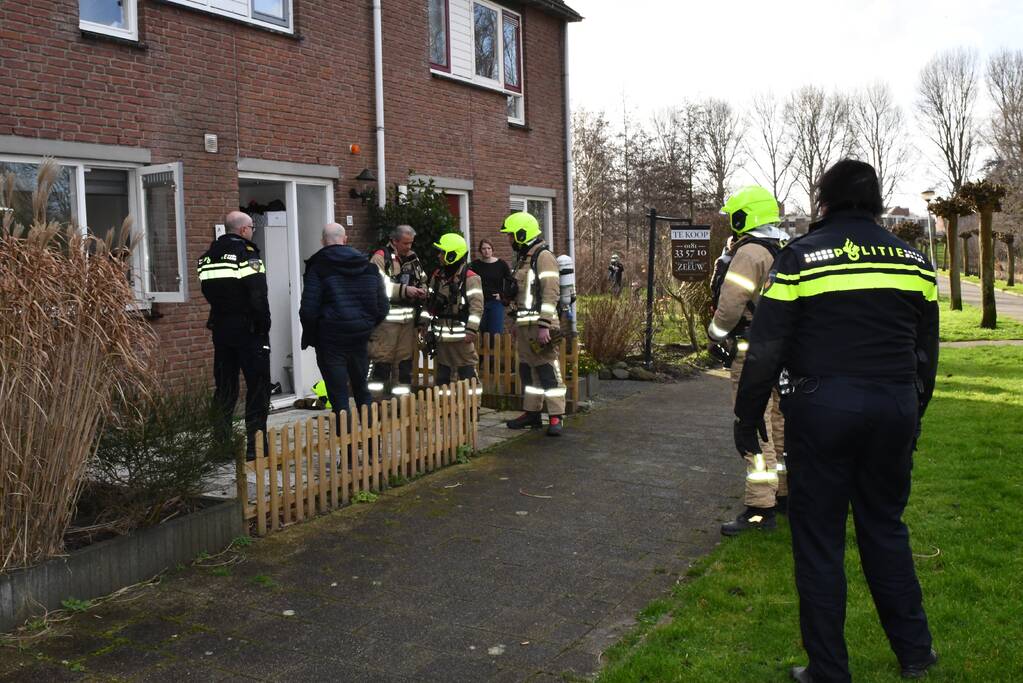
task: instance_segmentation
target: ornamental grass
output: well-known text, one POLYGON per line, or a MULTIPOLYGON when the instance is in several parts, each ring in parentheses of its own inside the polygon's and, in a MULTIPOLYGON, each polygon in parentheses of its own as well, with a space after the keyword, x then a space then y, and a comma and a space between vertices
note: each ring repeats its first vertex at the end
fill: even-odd
POLYGON ((132 240, 126 239, 132 227, 129 220, 104 241, 83 234, 76 225, 63 225, 47 220, 47 202, 60 168, 50 159, 40 165, 31 207, 32 225, 14 225, 14 203, 20 200, 12 173, 0 181, 0 438, 0 572, 34 564, 62 553, 64 535, 71 519, 98 433, 115 397, 130 395, 145 385, 156 338, 148 324, 133 309, 134 298, 130 278, 132 240))

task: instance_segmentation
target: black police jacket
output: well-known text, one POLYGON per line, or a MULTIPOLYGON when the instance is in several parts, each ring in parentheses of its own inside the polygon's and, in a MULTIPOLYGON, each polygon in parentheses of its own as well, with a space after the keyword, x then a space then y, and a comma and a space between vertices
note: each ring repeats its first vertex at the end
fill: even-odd
POLYGON ((375 327, 385 319, 389 310, 384 284, 378 269, 365 254, 345 245, 331 245, 321 249, 306 261, 306 265, 300 311, 302 327, 302 348, 324 344, 335 344, 343 347, 366 342, 375 327))
POLYGON ((761 420, 771 391, 783 366, 793 377, 853 377, 893 383, 917 382, 921 416, 933 392, 938 356, 938 310, 935 272, 928 258, 881 227, 866 212, 838 211, 811 225, 809 233, 788 243, 779 253, 762 292, 749 335, 749 347, 736 398, 735 415, 743 420, 761 420))
POLYGON ((210 304, 210 327, 229 326, 243 332, 265 334, 269 332, 271 323, 265 267, 261 259, 258 246, 238 235, 229 233, 212 242, 208 250, 199 258, 197 270, 203 294, 210 304))

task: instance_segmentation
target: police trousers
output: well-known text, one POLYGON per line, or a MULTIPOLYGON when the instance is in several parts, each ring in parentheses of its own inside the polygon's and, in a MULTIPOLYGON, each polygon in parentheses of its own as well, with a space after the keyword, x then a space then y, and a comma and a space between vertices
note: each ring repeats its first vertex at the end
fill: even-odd
MULTIPOLYGON (((777 481, 759 481, 747 479, 745 483, 744 502, 748 507, 770 508, 775 506, 777 497, 788 495, 787 477, 785 459, 784 419, 779 406, 780 397, 777 389, 773 389, 764 417, 769 439, 761 445, 766 469, 777 473, 777 481)), ((745 352, 740 352, 733 361, 730 371, 733 405, 736 396, 738 385, 745 359, 745 352)), ((753 456, 745 456, 748 468, 752 468, 754 460, 753 456)))
POLYGON ((528 412, 539 412, 543 410, 545 402, 548 415, 560 416, 565 414, 567 390, 561 376, 557 344, 552 344, 535 351, 530 342, 536 342, 540 327, 536 325, 525 325, 517 327, 516 334, 520 379, 524 388, 523 409, 528 412))
POLYGON ((908 531, 901 518, 910 494, 912 452, 918 417, 918 398, 914 383, 881 383, 861 378, 806 378, 794 394, 782 398, 789 472, 789 514, 803 644, 809 656, 809 671, 814 682, 851 681, 844 635, 847 587, 844 566, 846 519, 851 505, 861 563, 881 623, 893 651, 903 666, 925 662, 931 648, 931 636, 922 603, 922 592, 915 573, 908 531))
POLYGON ((264 432, 264 445, 270 398, 270 349, 268 336, 239 331, 230 327, 215 327, 213 331, 214 355, 214 377, 216 385, 215 399, 222 413, 221 429, 230 432, 235 407, 239 394, 239 370, 243 374, 246 384, 245 417, 247 455, 255 455, 256 432, 264 432))

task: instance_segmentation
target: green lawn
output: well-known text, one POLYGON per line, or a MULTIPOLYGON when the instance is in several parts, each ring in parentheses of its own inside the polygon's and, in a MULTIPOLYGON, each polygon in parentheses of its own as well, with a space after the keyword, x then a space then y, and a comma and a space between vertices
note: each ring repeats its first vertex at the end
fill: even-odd
MULTIPOLYGON (((1020 471, 1023 437, 1023 346, 944 350, 935 398, 926 416, 922 439, 915 460, 913 493, 906 515, 932 630, 941 659, 928 681, 1023 681, 1023 618, 1019 617, 1023 596, 1023 481, 1020 471)), ((650 605, 639 617, 641 626, 606 653, 607 667, 600 682, 785 682, 789 665, 806 664, 800 641, 788 527, 783 519, 777 532, 729 539, 695 566, 669 596, 650 605)), ((846 565, 850 586, 846 631, 852 673, 855 681, 898 681, 898 668, 879 625, 858 564, 858 556, 850 523, 846 565)))
POLYGON ((962 311, 953 311, 948 308, 948 301, 947 297, 940 297, 940 336, 942 341, 993 340, 1023 339, 1023 323, 1004 316, 999 316, 996 329, 986 329, 979 326, 981 315, 981 309, 964 303, 962 311))
MULTIPOLYGON (((1017 283, 1010 287, 1007 283, 996 279, 994 283, 995 288, 1005 292, 1009 292, 1023 295, 1023 284, 1017 283)), ((980 277, 972 275, 966 277, 960 273, 960 278, 965 281, 971 282, 978 285, 980 284, 980 277)), ((947 276, 949 272, 946 270, 940 270, 939 272, 947 276)))

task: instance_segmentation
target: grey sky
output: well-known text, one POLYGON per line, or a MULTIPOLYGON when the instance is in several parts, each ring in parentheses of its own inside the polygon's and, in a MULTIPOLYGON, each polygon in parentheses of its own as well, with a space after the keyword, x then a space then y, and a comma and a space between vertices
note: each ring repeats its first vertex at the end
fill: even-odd
MULTIPOLYGON (((720 97, 743 107, 759 92, 772 89, 780 98, 805 83, 848 92, 879 79, 890 83, 904 109, 917 146, 930 154, 926 141, 917 135, 913 107, 919 70, 934 53, 946 47, 975 47, 983 57, 1000 47, 1023 48, 1023 0, 806 0, 685 2, 670 0, 567 0, 586 20, 571 27, 571 90, 573 107, 607 111, 621 117, 623 97, 642 119, 655 110, 689 98, 720 97)), ((893 201, 921 213, 925 207, 918 193, 930 185, 942 190, 940 178, 928 159, 919 157, 893 201)), ((986 91, 978 109, 983 114, 989 108, 986 91)), ((751 179, 742 173, 734 180, 743 184, 751 179)))

